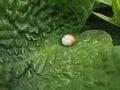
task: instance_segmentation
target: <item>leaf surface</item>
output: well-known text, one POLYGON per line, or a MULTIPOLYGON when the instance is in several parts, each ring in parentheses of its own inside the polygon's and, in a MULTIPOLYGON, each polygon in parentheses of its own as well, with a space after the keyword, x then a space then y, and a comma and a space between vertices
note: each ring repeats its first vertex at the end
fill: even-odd
POLYGON ((96 1, 107 5, 112 6, 112 0, 96 0, 96 1))
POLYGON ((91 12, 92 8, 94 4, 94 0, 84 1, 85 0, 80 0, 73 3, 73 1, 69 2, 69 5, 67 0, 60 1, 59 4, 57 1, 39 0, 30 0, 32 1, 26 0, 19 1, 13 0, 7 0, 5 3, 6 6, 3 5, 3 0, 1 0, 0 3, 0 35, 0 89, 5 90, 27 90, 25 89, 34 90, 108 90, 112 90, 116 86, 116 90, 119 90, 119 80, 115 79, 116 84, 111 82, 114 76, 119 78, 119 70, 118 72, 119 67, 118 63, 119 63, 119 53, 116 48, 120 49, 117 47, 113 48, 111 37, 107 33, 103 31, 99 31, 95 30, 85 32, 81 34, 78 33, 83 26, 86 20, 89 16, 91 12), (74 35, 76 39, 76 43, 70 47, 66 47, 62 46, 60 41, 62 36, 67 33, 70 33, 74 35), (114 56, 117 55, 117 57, 114 56))

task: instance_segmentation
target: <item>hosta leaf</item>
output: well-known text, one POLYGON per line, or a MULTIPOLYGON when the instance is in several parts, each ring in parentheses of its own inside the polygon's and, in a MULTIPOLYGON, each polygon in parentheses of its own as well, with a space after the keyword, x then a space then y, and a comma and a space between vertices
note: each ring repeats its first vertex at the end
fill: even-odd
MULTIPOLYGON (((3 77, 0 82, 4 82, 18 78, 24 74, 26 74, 26 71, 31 64, 30 59, 31 61, 31 55, 33 55, 32 57, 33 59, 37 59, 35 64, 34 67, 38 73, 42 72, 42 70, 44 66, 41 66, 42 64, 46 63, 46 59, 44 59, 44 56, 39 57, 39 54, 35 53, 37 52, 46 52, 46 49, 44 50, 46 47, 45 40, 47 40, 47 38, 51 37, 50 33, 54 32, 58 34, 62 35, 69 32, 70 33, 75 33, 76 31, 79 32, 79 31, 83 26, 86 20, 89 16, 91 12, 92 8, 94 4, 94 0, 85 1, 83 0, 78 0, 69 2, 69 0, 58 1, 54 0, 48 1, 50 0, 24 0, 20 1, 12 0, 7 0, 3 6, 3 4, 4 0, 1 0, 0 3, 0 54, 0 62, 2 66, 1 67, 1 73, 0 75, 3 77), (37 68, 40 64, 41 68, 37 68), (7 75, 3 76, 2 75, 3 73, 7 75), (38 61, 42 59, 44 61, 38 61), (18 66, 21 65, 21 67, 18 66)), ((32 72, 28 72, 29 77, 33 77, 29 74, 32 72)))
POLYGON ((53 0, 50 1, 46 0, 24 0, 20 1, 12 0, 7 0, 4 7, 3 0, 1 0, 0 3, 0 35, 0 89, 5 90, 27 90, 25 89, 34 90, 86 90, 84 89, 91 90, 111 90, 117 85, 116 90, 120 87, 118 86, 119 80, 115 79, 116 84, 112 83, 113 77, 115 76, 119 78, 118 68, 119 68, 118 64, 114 63, 114 58, 116 62, 119 58, 119 54, 117 50, 113 48, 110 36, 106 33, 102 31, 91 31, 85 32, 79 35, 78 32, 83 26, 91 11, 94 4, 94 0, 84 1, 86 0, 78 0, 69 2, 68 0, 59 1, 53 0), (69 47, 65 47, 61 45, 60 40, 62 36, 67 33, 71 33, 76 37, 76 42, 73 46, 69 47), (115 54, 118 55, 118 57, 115 57, 115 54), (104 54, 107 53, 107 55, 104 54))
MULTIPOLYGON (((106 32, 97 30, 92 30, 81 33, 79 36, 79 34, 75 35, 76 39, 76 43, 73 46, 69 47, 65 47, 61 45, 59 41, 61 37, 61 36, 58 35, 53 33, 49 39, 45 40, 44 45, 46 45, 43 50, 39 50, 32 53, 28 53, 31 55, 24 59, 24 61, 15 62, 11 64, 13 72, 11 75, 16 76, 17 73, 21 73, 21 71, 19 71, 19 67, 21 70, 26 62, 27 63, 27 67, 24 71, 24 73, 17 77, 8 84, 9 89, 16 90, 25 90, 27 89, 34 90, 32 89, 39 90, 86 90, 84 89, 91 90, 114 90, 115 87, 117 89, 115 90, 119 90, 119 58, 120 60, 119 51, 120 47, 119 46, 115 47, 113 47, 112 43, 111 38, 106 32), (18 72, 14 71, 14 69, 18 69, 18 72)), ((8 62, 8 64, 4 65, 4 71, 5 67, 8 71, 10 67, 8 62)))

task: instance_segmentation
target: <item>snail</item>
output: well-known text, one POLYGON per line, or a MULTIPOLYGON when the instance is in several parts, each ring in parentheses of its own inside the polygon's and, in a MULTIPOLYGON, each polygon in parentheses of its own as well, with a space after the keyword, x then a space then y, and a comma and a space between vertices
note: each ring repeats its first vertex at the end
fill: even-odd
POLYGON ((67 34, 63 36, 61 40, 62 45, 66 46, 70 46, 74 44, 75 42, 75 37, 74 36, 70 34, 67 34))

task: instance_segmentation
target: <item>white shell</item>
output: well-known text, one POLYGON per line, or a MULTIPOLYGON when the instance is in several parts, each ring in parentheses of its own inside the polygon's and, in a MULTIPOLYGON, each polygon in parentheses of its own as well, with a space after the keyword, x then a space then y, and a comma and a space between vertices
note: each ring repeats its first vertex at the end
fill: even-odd
POLYGON ((74 44, 75 43, 75 39, 73 35, 69 34, 67 34, 63 36, 61 40, 62 44, 65 46, 70 46, 74 44))

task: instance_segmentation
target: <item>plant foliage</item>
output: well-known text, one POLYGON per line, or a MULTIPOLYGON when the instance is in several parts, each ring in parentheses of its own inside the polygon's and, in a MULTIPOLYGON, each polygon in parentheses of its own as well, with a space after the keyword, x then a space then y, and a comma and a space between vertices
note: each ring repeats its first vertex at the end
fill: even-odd
POLYGON ((70 0, 72 1, 66 0, 18 0, 20 1, 12 0, 7 0, 4 3, 4 0, 0 0, 0 90, 60 90, 120 90, 119 82, 120 84, 120 73, 119 71, 120 67, 119 62, 120 64, 120 51, 119 53, 120 47, 118 46, 113 46, 111 36, 104 31, 100 30, 91 30, 80 33, 81 28, 85 25, 85 23, 91 12, 94 5, 94 0, 70 0), (62 45, 60 41, 63 35, 68 33, 73 34, 76 39, 76 43, 70 47, 66 47, 62 45))

